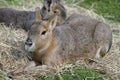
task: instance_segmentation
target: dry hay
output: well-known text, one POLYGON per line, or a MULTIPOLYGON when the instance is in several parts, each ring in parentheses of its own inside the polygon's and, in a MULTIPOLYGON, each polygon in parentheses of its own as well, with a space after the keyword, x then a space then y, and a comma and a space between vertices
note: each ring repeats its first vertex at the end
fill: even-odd
MULTIPOLYGON (((8 72, 15 70, 25 65, 29 62, 26 56, 27 52, 25 52, 24 47, 24 42, 26 38, 27 32, 21 29, 17 30, 13 28, 7 27, 5 25, 1 24, 0 27, 0 66, 1 70, 5 72, 5 73, 8 72)), ((113 31, 114 31, 113 36, 113 43, 112 47, 110 51, 105 57, 102 61, 99 62, 100 64, 88 66, 87 64, 88 69, 89 68, 99 69, 101 71, 105 71, 108 75, 112 75, 113 77, 113 79, 119 80, 120 78, 120 42, 119 37, 120 39, 120 34, 119 30, 120 28, 120 24, 112 24, 112 22, 110 25, 113 31)), ((109 22, 106 22, 106 20, 102 17, 96 14, 91 10, 87 10, 83 8, 79 7, 75 8, 77 7, 73 5, 72 6, 66 5, 68 6, 64 6, 67 8, 67 12, 69 12, 68 16, 69 15, 75 13, 79 13, 83 15, 90 16, 93 18, 98 19, 103 21, 107 23, 111 23, 109 22)), ((46 71, 37 70, 39 71, 37 72, 33 72, 32 74, 28 74, 20 76, 19 79, 17 77, 17 80, 25 80, 27 79, 32 80, 36 79, 33 77, 39 76, 37 75, 36 74, 42 75, 46 74, 46 71)), ((32 10, 36 7, 37 7, 37 5, 33 7, 33 6, 28 7, 26 6, 21 9, 27 10, 24 8, 26 7, 32 10)), ((79 62, 76 62, 76 65, 78 65, 78 63, 81 65, 83 63, 79 62)), ((72 67, 72 65, 67 65, 67 67, 72 67)), ((62 68, 58 70, 61 71, 63 67, 62 68)), ((35 5, 37 2, 34 4, 35 5)), ((47 72, 49 73, 48 70, 47 72)))

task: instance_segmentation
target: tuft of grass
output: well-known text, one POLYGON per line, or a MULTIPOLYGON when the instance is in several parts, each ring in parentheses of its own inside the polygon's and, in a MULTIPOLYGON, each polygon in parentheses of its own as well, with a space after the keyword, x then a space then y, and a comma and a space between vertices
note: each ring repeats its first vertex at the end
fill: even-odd
POLYGON ((63 71, 63 73, 57 73, 56 75, 52 76, 42 76, 37 79, 38 80, 104 80, 103 76, 98 72, 94 70, 87 69, 85 68, 83 69, 79 67, 74 67, 71 71, 71 69, 66 70, 68 71, 63 71))
POLYGON ((0 80, 9 80, 5 74, 1 71, 0 72, 0 80))

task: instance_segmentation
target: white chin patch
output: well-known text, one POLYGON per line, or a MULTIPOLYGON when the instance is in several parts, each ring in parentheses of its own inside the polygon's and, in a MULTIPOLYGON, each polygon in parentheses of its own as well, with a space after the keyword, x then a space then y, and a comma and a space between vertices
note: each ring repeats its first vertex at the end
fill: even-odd
POLYGON ((25 46, 25 50, 29 52, 33 52, 35 49, 35 45, 34 42, 32 46, 26 45, 25 46))

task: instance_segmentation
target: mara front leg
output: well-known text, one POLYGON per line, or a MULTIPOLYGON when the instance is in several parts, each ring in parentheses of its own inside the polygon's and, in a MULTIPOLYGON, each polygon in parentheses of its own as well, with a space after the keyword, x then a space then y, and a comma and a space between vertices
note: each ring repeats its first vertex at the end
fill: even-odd
POLYGON ((8 77, 13 79, 17 76, 21 76, 23 74, 27 74, 32 73, 38 70, 38 69, 43 70, 45 71, 49 69, 48 66, 44 65, 39 65, 37 66, 36 62, 32 61, 30 62, 26 65, 16 70, 12 71, 7 74, 8 77))

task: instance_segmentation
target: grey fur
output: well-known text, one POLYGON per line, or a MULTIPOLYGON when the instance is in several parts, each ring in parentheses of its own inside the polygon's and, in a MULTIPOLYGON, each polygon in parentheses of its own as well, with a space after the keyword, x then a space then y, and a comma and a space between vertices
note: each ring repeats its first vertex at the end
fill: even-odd
POLYGON ((33 11, 21 11, 10 8, 0 8, 0 23, 4 23, 8 26, 12 25, 13 26, 16 28, 21 28, 27 30, 25 31, 29 30, 34 21, 35 17, 35 12, 33 11))
MULTIPOLYGON (((55 65, 64 63, 69 62, 73 62, 82 59, 99 59, 105 56, 111 47, 112 41, 112 32, 109 25, 106 24, 102 22, 95 19, 93 19, 89 17, 83 16, 79 14, 74 14, 68 18, 62 25, 58 26, 56 26, 53 30, 51 35, 51 32, 46 33, 46 35, 44 36, 48 36, 43 38, 46 38, 42 40, 42 35, 36 33, 42 31, 43 27, 42 26, 42 21, 38 26, 38 24, 34 24, 34 25, 32 28, 29 33, 28 38, 31 37, 31 41, 36 45, 34 47, 37 47, 37 51, 33 48, 32 49, 34 53, 33 52, 33 56, 37 56, 32 60, 35 60, 37 62, 43 62, 43 64, 50 65, 55 65), (54 45, 55 46, 51 49, 44 48, 49 44, 49 46, 54 45), (42 44, 44 44, 44 47, 38 47, 42 44), (34 27, 35 25, 37 26, 35 27, 34 27), (43 49, 42 51, 40 50, 43 49), (45 55, 44 57, 42 56, 45 55), (37 43, 36 41, 37 39, 37 43), (37 61, 36 59, 37 57, 37 61), (52 43, 53 41, 53 44, 52 43), (48 50, 50 51, 47 51, 48 50), (47 52, 49 53, 46 53, 47 52), (47 55, 48 54, 50 55, 47 55)), ((48 28, 51 26, 49 25, 46 27, 48 28)))

